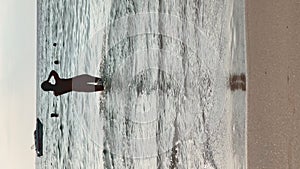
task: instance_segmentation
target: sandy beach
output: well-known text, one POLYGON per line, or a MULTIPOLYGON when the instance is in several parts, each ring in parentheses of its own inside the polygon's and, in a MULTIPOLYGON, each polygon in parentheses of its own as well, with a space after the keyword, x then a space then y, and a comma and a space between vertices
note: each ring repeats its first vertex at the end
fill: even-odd
POLYGON ((248 169, 260 169, 264 168, 269 169, 298 169, 300 165, 300 63, 300 1, 294 0, 276 0, 272 1, 246 0, 247 43, 248 73, 248 138, 248 169))

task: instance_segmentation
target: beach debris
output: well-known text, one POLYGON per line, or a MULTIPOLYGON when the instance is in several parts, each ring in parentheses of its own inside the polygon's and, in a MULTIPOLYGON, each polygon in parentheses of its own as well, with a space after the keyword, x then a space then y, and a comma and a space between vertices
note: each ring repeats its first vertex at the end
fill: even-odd
POLYGON ((244 73, 239 74, 241 75, 230 75, 229 80, 230 89, 233 91, 241 89, 243 91, 247 90, 246 89, 246 77, 244 73))

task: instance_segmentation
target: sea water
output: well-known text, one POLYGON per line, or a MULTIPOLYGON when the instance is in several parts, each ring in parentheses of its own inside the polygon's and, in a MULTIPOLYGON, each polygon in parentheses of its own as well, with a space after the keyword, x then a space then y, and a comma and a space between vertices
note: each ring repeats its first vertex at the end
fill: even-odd
POLYGON ((107 0, 76 0, 52 1, 40 0, 38 4, 37 86, 47 79, 51 70, 56 70, 61 78, 69 78, 82 74, 87 74, 103 78, 106 91, 93 93, 72 92, 56 97, 51 93, 37 88, 37 116, 44 125, 44 156, 36 158, 36 168, 96 169, 129 168, 147 169, 158 168, 239 168, 246 168, 246 93, 241 90, 230 90, 229 83, 230 75, 246 73, 244 0, 221 0, 217 1, 205 0, 172 0, 168 1, 146 0, 111 1, 107 0), (60 117, 51 117, 51 113, 57 113, 60 117), (60 64, 53 64, 56 59, 60 64))

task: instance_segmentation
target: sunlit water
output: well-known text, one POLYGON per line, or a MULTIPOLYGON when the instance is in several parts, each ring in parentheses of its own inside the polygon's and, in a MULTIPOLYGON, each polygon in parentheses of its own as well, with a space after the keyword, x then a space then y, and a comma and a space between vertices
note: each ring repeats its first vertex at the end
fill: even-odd
POLYGON ((246 105, 245 92, 241 90, 231 91, 228 80, 231 74, 246 73, 245 55, 244 14, 244 0, 196 1, 189 0, 159 1, 132 1, 108 1, 103 0, 51 1, 38 1, 38 71, 38 85, 47 78, 51 70, 56 70, 61 77, 68 78, 81 74, 88 74, 104 78, 106 91, 94 93, 81 93, 73 92, 56 97, 50 92, 45 92, 37 88, 37 115, 44 125, 44 155, 40 158, 36 158, 36 168, 97 169, 107 168, 112 169, 135 168, 139 169, 174 168, 246 168, 246 143, 245 139, 246 105), (58 113, 59 117, 50 117, 50 113, 58 113), (54 60, 59 60, 61 64, 54 64, 54 60), (57 43, 56 47, 51 44, 57 43))

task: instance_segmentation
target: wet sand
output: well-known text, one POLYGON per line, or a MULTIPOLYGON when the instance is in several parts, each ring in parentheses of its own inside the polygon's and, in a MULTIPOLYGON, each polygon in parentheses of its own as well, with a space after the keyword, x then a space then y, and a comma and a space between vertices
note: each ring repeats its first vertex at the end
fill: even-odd
POLYGON ((296 169, 300 168, 300 30, 300 0, 275 0, 271 1, 251 0, 246 0, 247 45, 248 77, 248 86, 247 90, 248 94, 248 166, 249 169, 260 169, 264 168, 269 169, 296 169))

